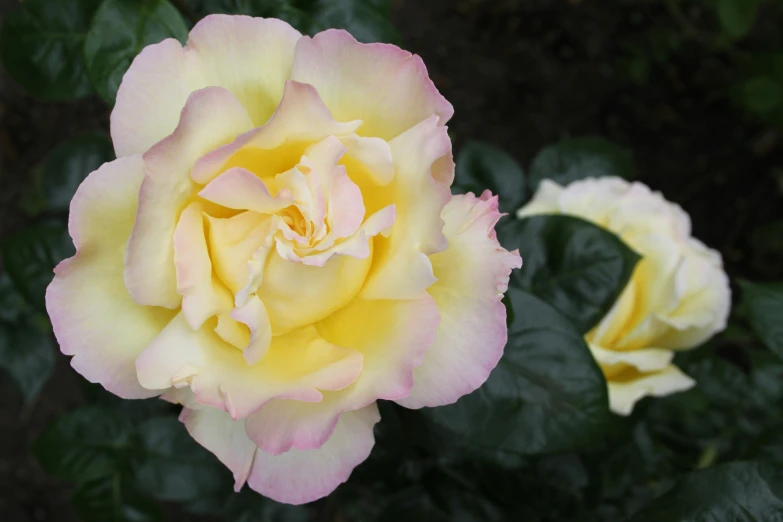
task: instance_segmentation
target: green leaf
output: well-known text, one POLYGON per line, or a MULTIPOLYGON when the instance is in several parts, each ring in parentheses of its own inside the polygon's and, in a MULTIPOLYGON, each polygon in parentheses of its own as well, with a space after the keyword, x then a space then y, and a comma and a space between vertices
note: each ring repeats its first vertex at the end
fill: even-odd
POLYGON ((141 443, 141 449, 134 453, 134 471, 140 489, 160 500, 185 501, 208 495, 218 490, 223 486, 230 484, 230 477, 226 470, 212 454, 194 441, 183 425, 176 417, 167 416, 149 419, 138 427, 141 443))
POLYGON ((512 213, 528 199, 528 193, 523 170, 512 157, 501 149, 488 144, 472 141, 462 146, 457 158, 455 184, 461 192, 473 192, 478 196, 486 189, 499 196, 499 206, 501 212, 512 213))
POLYGON ((533 160, 530 167, 529 180, 531 190, 535 191, 542 179, 550 179, 561 185, 566 185, 574 181, 590 177, 615 176, 630 179, 633 175, 633 156, 631 152, 603 138, 597 137, 582 137, 584 138, 568 139, 542 149, 533 160))
POLYGON ((435 424, 457 435, 467 443, 486 449, 519 454, 534 454, 564 452, 594 444, 602 435, 610 419, 606 383, 579 331, 552 307, 535 296, 512 286, 507 295, 516 315, 509 329, 509 340, 499 364, 482 387, 451 405, 424 410, 435 424))
POLYGON ((53 268, 62 260, 73 255, 74 249, 72 242, 64 226, 54 223, 45 223, 21 231, 0 241, 0 251, 4 266, 19 293, 32 305, 40 311, 45 311, 44 298, 46 288, 53 278, 53 268))
POLYGON ((9 15, 3 24, 0 36, 0 52, 6 71, 33 96, 50 101, 66 100, 88 95, 91 91, 90 85, 83 62, 82 49, 92 16, 101 0, 74 0, 62 1, 40 0, 25 0, 18 9, 9 15))
POLYGON ((780 520, 780 515, 783 511, 783 468, 760 462, 734 462, 686 475, 670 490, 656 499, 632 518, 631 522, 771 522, 780 520))
POLYGON ((103 132, 95 132, 71 138, 62 143, 49 153, 42 165, 36 172, 35 187, 31 210, 34 214, 43 211, 68 211, 71 200, 82 181, 92 172, 98 169, 101 165, 114 159, 113 147, 109 138, 103 132))
POLYGON ((108 477, 96 479, 82 484, 77 490, 71 500, 71 504, 84 522, 162 522, 164 518, 161 508, 158 504, 135 491, 129 481, 118 472, 108 477))
POLYGON ((758 6, 758 0, 718 0, 717 7, 718 18, 725 32, 731 37, 735 39, 743 38, 752 28, 755 22, 758 6))
POLYGON ((166 0, 105 0, 98 10, 85 40, 84 49, 85 62, 90 79, 99 95, 112 106, 122 78, 134 58, 145 46, 156 43, 168 38, 176 38, 183 43, 187 40, 188 29, 179 12, 166 0))
POLYGON ((401 39, 399 34, 389 20, 387 15, 377 8, 376 2, 369 3, 365 0, 316 0, 314 7, 310 13, 314 21, 313 31, 318 31, 330 28, 344 29, 351 33, 356 39, 362 42, 377 42, 398 43, 401 39))
POLYGON ((602 319, 612 306, 631 277, 634 268, 640 257, 612 233, 596 225, 575 217, 560 215, 540 215, 512 221, 502 226, 499 231, 501 242, 508 250, 519 249, 525 266, 512 274, 512 283, 536 295, 553 306, 573 322, 582 333, 586 333, 602 319))
POLYGON ((743 301, 747 310, 748 320, 754 332, 767 348, 783 359, 783 318, 783 283, 770 283, 764 284, 741 281, 739 283, 743 291, 743 301))
POLYGON ((24 398, 25 402, 30 402, 37 397, 41 390, 53 373, 55 360, 55 349, 51 340, 50 332, 43 330, 35 325, 24 323, 10 325, 0 323, 0 366, 12 377, 24 398))
POLYGON ((46 428, 33 445, 33 451, 44 469, 49 473, 68 480, 83 482, 109 477, 117 470, 121 457, 128 449, 132 442, 132 427, 123 417, 112 410, 92 406, 88 406, 60 416, 55 422, 46 428))

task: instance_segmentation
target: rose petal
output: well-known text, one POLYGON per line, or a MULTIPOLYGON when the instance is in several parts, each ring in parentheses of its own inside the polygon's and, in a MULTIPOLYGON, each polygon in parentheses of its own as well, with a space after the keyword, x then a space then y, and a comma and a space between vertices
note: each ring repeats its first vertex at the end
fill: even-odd
POLYGON ((247 430, 249 435, 259 447, 270 453, 277 454, 293 449, 311 449, 320 447, 329 437, 341 413, 362 408, 378 399, 396 400, 408 395, 413 385, 413 369, 420 364, 427 348, 431 346, 439 321, 438 311, 433 299, 428 295, 420 299, 408 301, 375 300, 367 301, 356 299, 347 306, 316 325, 318 330, 326 341, 356 350, 363 355, 363 371, 350 386, 335 392, 325 392, 322 401, 308 405, 295 404, 290 401, 271 400, 248 418, 247 430))
POLYGON ((297 43, 291 79, 315 86, 327 106, 338 121, 364 120, 359 134, 390 140, 436 113, 440 125, 444 125, 453 116, 453 108, 439 93, 430 79, 421 58, 392 45, 379 43, 363 44, 356 41, 348 32, 341 30, 326 30, 311 38, 303 37, 297 43))
POLYGON ((497 199, 487 192, 478 199, 472 194, 454 197, 443 211, 444 231, 450 246, 444 251, 431 256, 435 275, 439 280, 427 291, 435 298, 441 318, 434 344, 426 352, 423 363, 414 370, 414 386, 409 396, 396 401, 401 405, 413 408, 451 404, 460 397, 473 391, 484 383, 502 355, 507 340, 506 311, 501 299, 507 288, 511 269, 520 267, 522 262, 517 251, 509 252, 502 248, 495 237, 494 226, 501 216, 497 207, 497 199))
POLYGON ((255 364, 264 358, 270 348, 272 337, 272 329, 267 312, 264 305, 256 295, 250 297, 245 305, 232 311, 231 317, 237 321, 246 325, 251 333, 248 345, 244 350, 244 356, 249 365, 255 364))
POLYGON ((307 401, 320 401, 322 397, 320 390, 342 389, 355 380, 362 367, 362 354, 352 349, 340 347, 323 340, 311 326, 288 335, 274 337, 270 349, 261 363, 250 366, 239 350, 225 342, 206 326, 197 332, 191 329, 180 313, 150 344, 138 358, 136 364, 139 381, 146 388, 155 389, 190 386, 198 402, 228 411, 233 418, 243 418, 255 411, 268 400, 278 397, 307 401))
POLYGON ((250 277, 249 264, 248 260, 264 245, 273 230, 273 220, 268 217, 252 212, 244 212, 230 218, 215 218, 208 215, 209 225, 209 242, 211 257, 215 270, 222 282, 235 294, 247 285, 250 277))
POLYGON ((301 451, 294 449, 276 457, 258 449, 247 481, 251 488, 274 500, 291 504, 303 504, 326 496, 348 479, 353 469, 368 457, 374 444, 373 426, 381 419, 377 407, 374 403, 362 409, 343 413, 328 441, 321 448, 301 451))
MULTIPOLYGON (((372 261, 371 257, 360 258, 344 255, 332 256, 321 266, 309 266, 299 262, 293 262, 280 256, 276 251, 269 255, 264 270, 263 281, 255 292, 266 306, 275 335, 287 332, 299 327, 316 322, 338 310, 354 299, 361 289, 372 261)), ((363 242, 366 248, 367 240, 363 242)))
POLYGON ((227 168, 239 166, 247 169, 264 179, 289 170, 295 166, 306 148, 306 144, 318 141, 328 136, 340 136, 352 134, 361 124, 361 120, 342 123, 335 120, 312 86, 288 80, 285 84, 285 93, 279 106, 267 124, 240 135, 232 142, 206 155, 198 161, 192 173, 193 180, 203 184, 207 183, 227 168))
POLYGON ((211 15, 202 19, 192 30, 185 49, 173 38, 144 48, 134 60, 123 79, 111 117, 111 134, 118 156, 143 153, 156 143, 173 132, 179 119, 180 112, 191 93, 207 86, 224 86, 237 97, 249 114, 255 126, 264 125, 282 98, 284 81, 290 76, 295 44, 301 35, 287 24, 279 20, 239 16, 211 15))
POLYGON ((124 398, 144 398, 159 394, 161 390, 149 390, 140 386, 136 376, 134 361, 174 315, 165 310, 140 306, 133 302, 123 283, 123 256, 136 211, 139 189, 143 176, 143 162, 140 156, 129 156, 106 164, 88 176, 78 189, 71 203, 69 230, 77 250, 75 256, 60 263, 55 270, 55 277, 47 289, 46 304, 56 338, 64 354, 73 356, 70 364, 89 381, 99 383, 112 392, 124 398))
POLYGON ((232 209, 249 210, 265 214, 273 214, 293 204, 293 198, 288 191, 278 193, 275 197, 272 197, 263 181, 251 172, 243 168, 235 167, 221 174, 199 192, 199 196, 224 207, 232 209))
POLYGON ((689 389, 695 385, 695 381, 680 371, 676 366, 670 365, 659 372, 653 373, 639 373, 637 378, 624 381, 615 381, 611 380, 607 382, 609 394, 610 408, 613 412, 622 415, 629 415, 633 409, 635 403, 645 396, 661 397, 689 389))
POLYGON ((176 268, 177 290, 182 297, 182 310, 192 329, 198 330, 208 318, 230 310, 233 306, 233 299, 227 288, 213 276, 213 271, 204 231, 203 206, 198 203, 192 203, 182 212, 174 234, 174 259, 176 268))
POLYGON ((328 442, 321 449, 301 451, 293 450, 281 455, 274 456, 257 449, 245 433, 245 421, 232 419, 226 412, 207 407, 184 408, 180 418, 193 438, 214 454, 233 472, 235 480, 235 490, 239 491, 246 480, 253 489, 275 501, 301 505, 327 495, 348 479, 353 469, 368 457, 374 443, 373 428, 380 418, 376 404, 372 404, 363 409, 346 413, 341 416, 328 442))
POLYGON ((238 492, 245 483, 249 475, 257 449, 245 433, 245 420, 233 420, 229 414, 215 408, 199 406, 198 409, 184 408, 178 419, 184 423, 191 436, 200 444, 216 455, 218 459, 232 471, 235 483, 234 489, 238 492))
POLYGON ((410 299, 420 297, 435 281, 429 256, 446 248, 447 242, 442 232, 443 224, 441 213, 451 197, 450 189, 432 177, 433 165, 441 158, 451 156, 451 144, 445 127, 437 126, 437 117, 432 117, 394 139, 390 144, 395 161, 396 175, 389 187, 393 194, 390 200, 396 204, 397 220, 388 239, 377 238, 374 264, 361 294, 364 299, 410 299))
POLYGON ((251 125, 250 119, 242 106, 231 93, 224 89, 212 87, 200 90, 189 97, 175 132, 144 154, 145 174, 139 196, 139 207, 127 249, 125 276, 126 286, 136 302, 140 304, 173 308, 180 306, 181 297, 177 290, 173 243, 174 231, 180 214, 195 195, 196 186, 189 177, 190 169, 198 157, 228 141, 251 125))
POLYGON ((593 344, 589 344, 590 351, 595 359, 601 366, 604 370, 605 375, 610 379, 614 371, 621 371, 625 368, 630 367, 635 368, 641 372, 653 372, 662 370, 670 364, 673 358, 674 354, 671 350, 656 348, 648 348, 631 351, 617 351, 605 349, 600 346, 593 344))

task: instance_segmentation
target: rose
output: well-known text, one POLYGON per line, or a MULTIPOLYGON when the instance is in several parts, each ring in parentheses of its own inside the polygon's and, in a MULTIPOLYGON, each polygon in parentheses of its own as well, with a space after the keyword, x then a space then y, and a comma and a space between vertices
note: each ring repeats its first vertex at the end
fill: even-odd
POLYGON ((124 77, 111 118, 111 131, 118 159, 94 171, 79 188, 71 204, 69 228, 77 254, 60 264, 47 293, 47 307, 60 346, 78 372, 123 398, 161 397, 185 405, 181 417, 191 435, 231 469, 238 489, 244 484, 278 501, 301 504, 329 494, 370 453, 378 412, 376 399, 394 400, 410 408, 447 404, 481 386, 501 356, 507 336, 502 298, 512 268, 522 265, 518 253, 505 251, 495 239, 494 226, 499 217, 496 196, 450 196, 454 167, 446 124, 454 110, 431 83, 421 59, 389 44, 359 44, 347 32, 331 30, 306 38, 282 21, 238 16, 208 16, 194 27, 184 48, 174 39, 144 48, 124 77))
POLYGON ((619 414, 628 415, 643 396, 663 396, 690 388, 695 382, 671 363, 675 351, 696 347, 725 327, 730 305, 730 290, 720 255, 691 236, 690 218, 682 209, 640 183, 630 183, 620 178, 605 177, 580 180, 563 187, 549 180, 543 180, 532 200, 517 212, 518 218, 539 214, 567 214, 588 220, 615 233, 642 256, 630 280, 609 312, 585 337, 592 354, 601 367, 607 380, 611 410, 619 414))

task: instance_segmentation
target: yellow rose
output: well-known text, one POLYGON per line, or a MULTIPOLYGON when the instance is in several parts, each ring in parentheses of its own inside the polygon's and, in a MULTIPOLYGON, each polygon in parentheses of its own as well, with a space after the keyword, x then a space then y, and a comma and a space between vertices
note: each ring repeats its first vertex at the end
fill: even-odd
POLYGON ((720 255, 691 236, 690 218, 682 209, 640 183, 631 183, 619 178, 606 177, 580 180, 563 187, 549 180, 543 180, 532 200, 517 212, 518 217, 540 214, 566 214, 590 221, 615 233, 642 256, 630 280, 611 310, 585 337, 607 380, 611 410, 619 414, 628 415, 637 401, 646 396, 663 396, 690 388, 695 382, 671 363, 675 351, 696 347, 724 328, 730 307, 730 289, 720 255))
POLYGON ((186 47, 171 39, 143 49, 124 77, 111 118, 111 133, 118 159, 90 174, 72 200, 69 227, 78 254, 60 264, 47 293, 47 306, 60 347, 81 374, 123 398, 161 397, 185 405, 181 418, 192 436, 232 469, 238 490, 244 483, 279 502, 304 503, 329 494, 367 457, 373 445, 373 426, 379 419, 376 399, 389 399, 411 408, 451 403, 480 386, 501 357, 506 340, 505 309, 501 302, 512 269, 522 264, 518 254, 505 251, 495 239, 494 226, 500 216, 494 196, 451 196, 454 167, 446 124, 454 110, 431 83, 421 59, 390 44, 360 44, 346 32, 329 30, 309 39, 279 20, 211 15, 193 27, 186 47))

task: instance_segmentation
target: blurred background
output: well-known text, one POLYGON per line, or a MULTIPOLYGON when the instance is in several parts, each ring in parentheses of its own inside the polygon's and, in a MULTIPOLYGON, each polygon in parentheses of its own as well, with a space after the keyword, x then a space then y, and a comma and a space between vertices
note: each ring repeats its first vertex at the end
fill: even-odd
MULTIPOLYGON (((40 302, 55 262, 71 254, 63 228, 69 199, 82 177, 114 156, 106 133, 117 76, 82 83, 67 45, 48 47, 52 88, 30 86, 24 63, 30 46, 5 23, 0 48, 6 69, 0 69, 0 326, 0 462, 0 520, 9 522, 99 520, 235 521, 504 520, 515 497, 526 506, 515 520, 623 520, 660 491, 677 472, 706 465, 723 456, 757 451, 759 434, 778 426, 783 369, 779 363, 757 363, 740 323, 706 349, 718 358, 682 363, 705 387, 652 405, 617 428, 624 432, 624 447, 530 459, 522 476, 494 474, 494 480, 515 486, 508 499, 495 483, 495 495, 455 496, 465 481, 438 464, 453 457, 433 450, 435 438, 413 413, 387 407, 374 454, 335 495, 306 508, 284 508, 252 494, 229 495, 226 474, 210 455, 187 443, 168 405, 155 403, 125 405, 84 382, 54 346, 40 302), (104 437, 89 454, 63 456, 55 453, 64 440, 87 441, 99 431, 104 437), (86 459, 88 468, 85 479, 62 478, 74 459, 86 459), (157 485, 145 491, 133 481, 146 476, 157 485), (117 424, 105 426, 107 411, 124 416, 117 424), (159 460, 147 459, 141 447, 161 453, 159 460)), ((695 236, 722 253, 730 277, 764 281, 783 278, 783 2, 768 0, 384 0, 333 2, 338 8, 319 12, 318 1, 182 0, 172 2, 187 27, 208 11, 244 12, 290 19, 305 33, 327 26, 348 27, 359 39, 391 41, 422 56, 437 87, 456 109, 449 127, 457 152, 471 139, 500 147, 525 170, 540 150, 569 137, 600 136, 612 142, 633 167, 633 176, 682 206, 691 216, 695 236)), ((21 9, 19 0, 0 0, 0 21, 21 9)), ((77 0, 51 0, 52 7, 77 0)), ((84 39, 87 27, 73 29, 84 39)))

